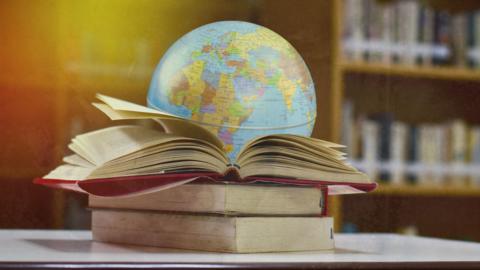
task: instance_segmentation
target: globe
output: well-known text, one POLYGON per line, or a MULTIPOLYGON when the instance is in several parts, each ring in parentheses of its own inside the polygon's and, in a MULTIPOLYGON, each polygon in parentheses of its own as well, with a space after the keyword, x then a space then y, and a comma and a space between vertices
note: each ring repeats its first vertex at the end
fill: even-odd
POLYGON ((149 107, 159 109, 199 124, 216 135, 224 142, 225 149, 233 163, 242 146, 249 141, 258 136, 273 134, 292 134, 310 136, 316 116, 316 102, 314 86, 310 73, 302 58, 289 42, 276 33, 264 27, 252 23, 237 21, 222 21, 205 25, 193 30, 176 41, 165 53, 154 72, 146 101, 149 107))

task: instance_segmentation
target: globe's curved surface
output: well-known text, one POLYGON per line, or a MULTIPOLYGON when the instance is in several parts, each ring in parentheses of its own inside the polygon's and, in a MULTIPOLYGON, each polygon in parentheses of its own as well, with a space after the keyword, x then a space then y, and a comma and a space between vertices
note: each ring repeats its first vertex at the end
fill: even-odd
POLYGON ((148 106, 166 111, 184 118, 197 122, 218 136, 225 144, 226 151, 233 161, 243 145, 255 137, 270 134, 286 133, 307 136, 311 135, 316 115, 316 105, 314 85, 307 67, 298 52, 283 38, 267 28, 251 23, 236 21, 223 21, 205 25, 188 33, 173 44, 162 58, 153 75, 147 99, 148 106))

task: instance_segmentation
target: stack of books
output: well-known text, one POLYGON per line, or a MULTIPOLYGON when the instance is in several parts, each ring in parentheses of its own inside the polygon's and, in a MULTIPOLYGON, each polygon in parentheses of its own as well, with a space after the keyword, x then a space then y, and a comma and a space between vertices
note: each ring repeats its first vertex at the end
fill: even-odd
POLYGON ((333 232, 333 218, 325 216, 326 212, 325 196, 320 188, 279 185, 260 185, 238 184, 203 183, 199 184, 187 184, 166 190, 125 198, 114 198, 89 196, 89 205, 92 210, 92 231, 94 240, 108 242, 211 251, 248 253, 257 252, 290 251, 332 249, 334 245, 333 232))
POLYGON ((326 199, 328 194, 360 193, 375 189, 376 185, 364 174, 345 162, 344 153, 338 150, 341 145, 317 139, 287 134, 268 135, 256 138, 246 144, 232 164, 226 153, 220 140, 207 130, 192 122, 167 113, 106 96, 98 95, 102 103, 93 104, 112 119, 152 119, 160 123, 167 132, 150 127, 135 125, 115 126, 76 136, 68 147, 75 153, 64 158, 65 164, 58 167, 42 178, 36 179, 36 183, 90 194, 89 203, 92 210, 92 231, 95 240, 108 242, 215 251, 236 252, 259 252, 313 250, 333 248, 333 218, 325 216, 327 212, 326 199))

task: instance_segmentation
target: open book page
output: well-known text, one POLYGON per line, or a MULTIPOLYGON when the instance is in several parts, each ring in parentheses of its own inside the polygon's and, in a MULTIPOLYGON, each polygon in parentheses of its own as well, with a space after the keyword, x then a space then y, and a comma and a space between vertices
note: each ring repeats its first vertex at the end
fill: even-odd
POLYGON ((153 119, 160 124, 164 128, 166 132, 180 136, 193 138, 208 142, 223 150, 224 148, 224 144, 219 138, 209 131, 201 126, 189 121, 174 119, 163 119, 157 118, 153 119))
POLYGON ((105 104, 97 103, 92 104, 106 114, 110 119, 115 120, 142 119, 153 119, 162 125, 162 127, 168 132, 180 136, 194 138, 210 142, 223 150, 224 145, 222 141, 209 131, 201 126, 193 122, 168 113, 136 104, 121 100, 102 95, 96 95, 105 104))
POLYGON ((242 162, 236 165, 244 167, 252 163, 263 162, 282 162, 286 163, 300 167, 309 167, 315 169, 341 173, 344 172, 356 172, 356 169, 347 169, 339 168, 336 163, 332 162, 327 159, 320 159, 316 156, 310 154, 306 152, 286 150, 285 148, 263 147, 259 150, 256 146, 257 149, 251 151, 246 155, 242 157, 242 162), (270 154, 273 152, 281 152, 281 155, 276 154, 274 155, 270 154))
POLYGON ((76 153, 64 158, 67 165, 61 166, 45 177, 72 180, 78 180, 124 176, 159 174, 170 172, 205 171, 220 173, 225 172, 228 159, 222 150, 210 143, 196 139, 169 134, 145 127, 129 125, 130 126, 116 126, 102 129, 76 136, 68 147, 76 153))
POLYGON ((240 171, 240 176, 244 178, 252 176, 266 176, 282 178, 291 178, 312 180, 332 182, 365 183, 371 183, 368 176, 361 172, 355 173, 346 173, 332 172, 308 168, 304 168, 293 165, 286 165, 283 163, 272 162, 259 162, 255 164, 251 164, 241 168, 240 171))
MULTIPOLYGON (((68 145, 68 148, 81 158, 85 160, 87 162, 91 164, 95 167, 96 166, 95 162, 85 150, 77 144, 75 142, 75 138, 71 140, 73 141, 68 145)), ((76 166, 78 164, 73 164, 69 162, 66 162, 76 166)))
MULTIPOLYGON (((254 156, 286 156, 295 159, 294 155, 300 156, 302 161, 309 161, 315 163, 321 162, 321 164, 347 171, 355 171, 357 170, 344 162, 344 153, 341 152, 321 144, 317 144, 313 142, 312 138, 302 137, 291 135, 270 135, 258 138, 251 142, 241 150, 237 159, 238 166, 242 167, 254 156)), ((332 146, 337 144, 332 144, 332 146)))
MULTIPOLYGON (((271 135, 268 135, 255 138, 257 139, 252 140, 243 146, 242 150, 250 147, 250 145, 255 144, 262 140, 269 139, 285 139, 291 141, 299 142, 303 144, 310 145, 317 145, 319 146, 328 148, 333 150, 335 148, 345 148, 346 146, 323 140, 315 138, 296 135, 290 134, 275 134, 271 135)), ((345 153, 341 152, 339 152, 343 154, 345 153)))
POLYGON ((346 159, 344 153, 331 148, 314 145, 297 141, 291 140, 284 138, 275 138, 270 136, 264 139, 258 140, 253 144, 250 144, 250 146, 244 150, 240 152, 239 158, 241 157, 242 159, 248 154, 255 150, 266 146, 271 147, 279 147, 283 149, 288 149, 293 148, 293 149, 314 155, 322 155, 325 159, 329 159, 338 164, 338 166, 344 166, 347 168, 343 161, 346 159))
POLYGON ((173 117, 166 115, 147 113, 142 112, 126 111, 115 110, 106 104, 100 103, 92 103, 92 105, 101 111, 105 114, 112 120, 124 120, 143 119, 166 118, 170 119, 175 117, 173 117))
POLYGON ((88 168, 72 165, 61 165, 55 169, 45 176, 42 178, 49 179, 74 180, 83 180, 87 179, 90 174, 92 173, 95 168, 94 167, 88 168))
MULTIPOLYGON (((179 155, 185 156, 185 153, 192 155, 198 152, 206 153, 216 160, 216 162, 220 162, 223 166, 228 163, 228 159, 225 154, 225 153, 210 143, 191 138, 179 137, 174 140, 165 141, 165 143, 159 143, 151 147, 141 149, 118 158, 109 161, 101 166, 105 168, 112 167, 118 167, 125 163, 130 163, 134 161, 138 163, 144 158, 159 160, 160 159, 164 159, 173 158, 179 155), (155 157, 160 154, 162 156, 155 157)), ((186 159, 190 159, 193 157, 189 157, 186 159)))
POLYGON ((73 154, 63 158, 63 162, 67 163, 68 164, 82 167, 87 168, 91 168, 95 167, 95 165, 87 160, 81 157, 81 156, 77 154, 73 154))
POLYGON ((237 160, 240 170, 240 174, 242 178, 250 176, 266 176, 294 178, 324 181, 350 182, 363 183, 370 183, 368 176, 360 172, 353 167, 345 163, 344 153, 335 149, 343 146, 317 139, 292 135, 270 135, 257 138, 251 142, 242 149, 237 160))
POLYGON ((105 178, 112 177, 119 174, 123 176, 130 175, 135 175, 156 173, 168 170, 172 171, 197 170, 197 171, 206 170, 221 173, 226 169, 226 162, 225 157, 220 155, 219 153, 212 149, 210 145, 203 144, 199 141, 184 141, 176 140, 137 151, 106 163, 95 171, 91 176, 105 178))
POLYGON ((172 136, 149 128, 138 126, 115 126, 83 134, 76 136, 73 140, 72 150, 76 152, 80 156, 98 166, 106 162, 132 152, 156 143, 161 140, 169 140, 172 136))
POLYGON ((114 110, 119 111, 128 111, 142 113, 159 115, 160 116, 168 116, 176 118, 178 118, 178 116, 176 116, 167 112, 158 110, 159 109, 154 109, 144 106, 140 105, 130 102, 115 98, 100 94, 97 94, 96 97, 114 110))

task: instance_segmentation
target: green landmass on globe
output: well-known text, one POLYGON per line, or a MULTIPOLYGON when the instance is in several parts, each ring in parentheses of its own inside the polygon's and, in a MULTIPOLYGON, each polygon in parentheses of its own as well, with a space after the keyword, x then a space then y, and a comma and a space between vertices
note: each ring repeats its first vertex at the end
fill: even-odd
POLYGON ((233 161, 242 146, 255 137, 270 134, 285 133, 310 136, 316 116, 316 105, 314 85, 309 71, 302 58, 289 42, 274 32, 264 27, 251 23, 236 21, 223 21, 202 26, 188 33, 172 45, 162 58, 153 75, 147 100, 149 106, 193 121, 203 126, 219 137, 224 142, 226 151, 233 161))

